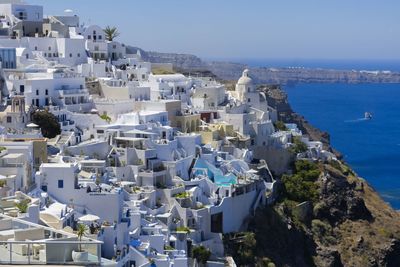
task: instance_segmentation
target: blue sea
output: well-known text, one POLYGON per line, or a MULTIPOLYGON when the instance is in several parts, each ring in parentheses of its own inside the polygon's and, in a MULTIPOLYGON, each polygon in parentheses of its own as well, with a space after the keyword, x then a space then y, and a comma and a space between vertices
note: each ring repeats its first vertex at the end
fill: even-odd
POLYGON ((364 178, 378 191, 385 201, 389 202, 395 209, 400 209, 400 165, 398 161, 400 157, 400 84, 301 84, 284 88, 288 94, 290 103, 293 109, 304 116, 310 123, 319 128, 330 133, 332 145, 343 154, 346 162, 350 164, 357 174, 364 178), (363 118, 365 111, 371 112, 373 117, 370 121, 363 118))
MULTIPOLYGON (((290 103, 294 111, 304 115, 307 120, 315 126, 330 133, 332 145, 343 154, 346 162, 350 164, 357 174, 365 179, 379 192, 382 197, 396 209, 400 209, 400 84, 300 84, 293 86, 283 87, 288 94, 290 103), (363 120, 365 111, 371 112, 374 117, 370 120, 363 120)), ((393 60, 389 61, 365 60, 354 61, 348 60, 343 61, 337 60, 244 60, 240 61, 251 66, 276 67, 302 67, 336 69, 377 70, 383 70, 400 71, 400 61, 393 60)))

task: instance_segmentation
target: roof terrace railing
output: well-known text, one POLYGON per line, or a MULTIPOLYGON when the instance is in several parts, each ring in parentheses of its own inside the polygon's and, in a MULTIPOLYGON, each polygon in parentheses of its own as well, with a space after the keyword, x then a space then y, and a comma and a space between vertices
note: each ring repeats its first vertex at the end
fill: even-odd
POLYGON ((71 241, 65 240, 61 241, 51 240, 39 240, 33 241, 29 240, 21 241, 15 241, 9 240, 0 242, 0 264, 20 265, 23 264, 37 264, 44 265, 46 264, 61 265, 100 265, 101 261, 101 242, 97 241, 71 241), (87 259, 81 260, 73 257, 74 252, 80 251, 88 255, 87 259))

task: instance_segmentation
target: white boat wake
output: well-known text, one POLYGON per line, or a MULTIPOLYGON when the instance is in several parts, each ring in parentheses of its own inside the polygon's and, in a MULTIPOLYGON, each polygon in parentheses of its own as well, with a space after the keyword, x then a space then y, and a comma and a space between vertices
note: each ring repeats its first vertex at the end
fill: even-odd
POLYGON ((369 121, 371 119, 365 118, 360 118, 353 120, 349 120, 343 121, 346 123, 352 123, 365 121, 369 121))

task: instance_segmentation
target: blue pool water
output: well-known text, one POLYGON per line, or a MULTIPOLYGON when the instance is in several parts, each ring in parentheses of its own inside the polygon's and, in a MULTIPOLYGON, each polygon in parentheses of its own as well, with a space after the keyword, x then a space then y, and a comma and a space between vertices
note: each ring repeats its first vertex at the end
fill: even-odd
POLYGON ((304 115, 307 120, 315 126, 330 133, 332 146, 344 154, 344 158, 360 176, 365 178, 380 194, 384 200, 388 202, 396 209, 400 209, 400 84, 300 84, 295 86, 283 88, 288 94, 290 103, 294 111, 304 115), (373 120, 362 120, 366 111, 371 112, 373 116, 373 120))

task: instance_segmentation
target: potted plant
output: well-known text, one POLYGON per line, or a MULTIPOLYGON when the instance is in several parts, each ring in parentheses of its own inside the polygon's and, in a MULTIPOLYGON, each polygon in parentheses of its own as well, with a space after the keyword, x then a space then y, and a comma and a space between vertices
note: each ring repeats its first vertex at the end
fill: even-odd
POLYGON ((17 209, 18 209, 20 214, 22 214, 27 213, 30 201, 29 199, 24 199, 22 200, 16 204, 17 209))
MULTIPOLYGON (((74 262, 84 262, 88 261, 88 252, 86 251, 82 251, 81 242, 79 245, 79 250, 77 251, 72 250, 72 258, 74 262)), ((83 224, 78 224, 77 227, 77 233, 76 233, 78 237, 80 242, 82 241, 82 237, 86 235, 87 231, 87 226, 83 224)))

